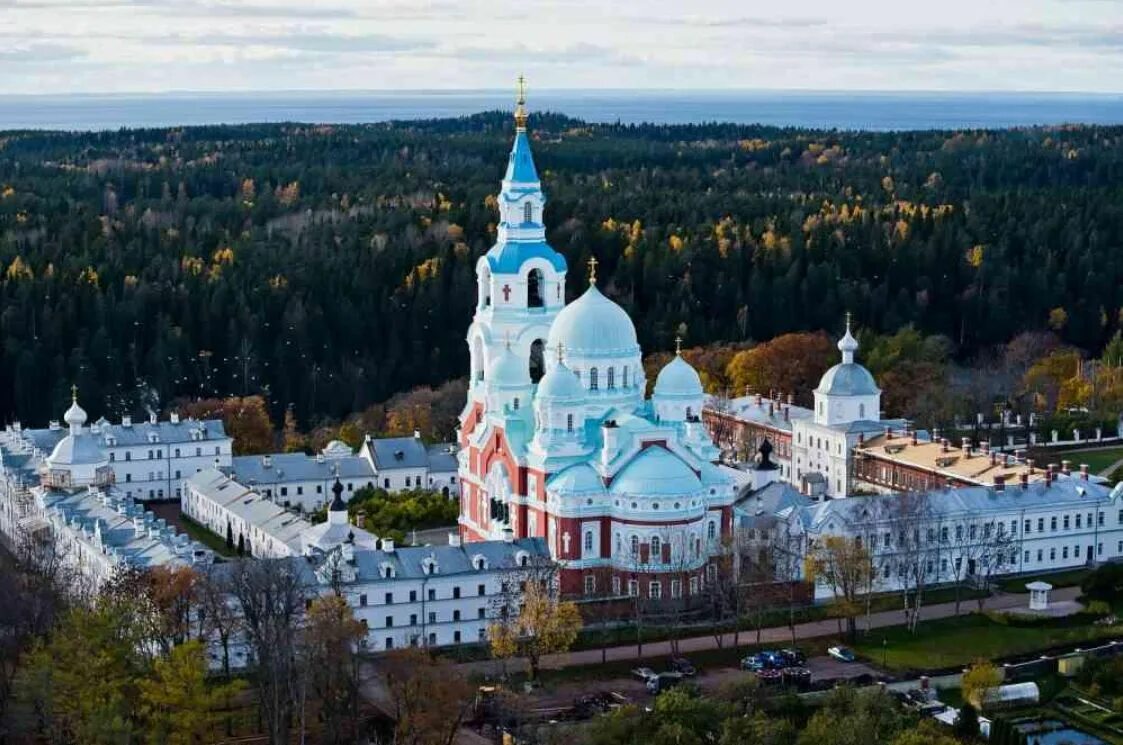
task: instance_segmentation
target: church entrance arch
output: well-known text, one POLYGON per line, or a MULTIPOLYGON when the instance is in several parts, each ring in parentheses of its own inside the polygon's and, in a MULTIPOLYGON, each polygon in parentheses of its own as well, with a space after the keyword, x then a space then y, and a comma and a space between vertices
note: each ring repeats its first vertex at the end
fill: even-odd
POLYGON ((530 345, 529 366, 529 371, 531 382, 537 384, 545 373, 544 341, 541 339, 537 339, 530 345))
POLYGON ((530 308, 538 308, 544 306, 544 281, 541 269, 534 268, 529 271, 527 278, 527 306, 530 308))

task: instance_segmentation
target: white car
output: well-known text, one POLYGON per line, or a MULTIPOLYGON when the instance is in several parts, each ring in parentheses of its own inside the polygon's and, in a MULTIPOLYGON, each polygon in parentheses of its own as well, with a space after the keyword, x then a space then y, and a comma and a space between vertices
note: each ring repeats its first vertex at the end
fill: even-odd
POLYGON ((840 661, 850 663, 848 662, 855 662, 856 656, 853 651, 846 647, 842 646, 833 646, 827 649, 828 655, 840 661))
POLYGON ((651 679, 657 677, 655 671, 648 667, 637 667, 631 671, 633 675, 641 681, 645 683, 651 679))

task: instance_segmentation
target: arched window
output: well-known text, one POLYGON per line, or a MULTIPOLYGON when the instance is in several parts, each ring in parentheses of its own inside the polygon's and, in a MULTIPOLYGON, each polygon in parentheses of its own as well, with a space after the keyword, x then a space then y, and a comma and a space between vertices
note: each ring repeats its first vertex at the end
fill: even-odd
POLYGON ((692 407, 687 406, 689 407, 686 407, 686 418, 687 420, 691 420, 693 418, 693 414, 692 407))
POLYGON ((638 556, 639 552, 639 538, 635 535, 631 535, 631 552, 633 557, 638 556))
POLYGON ((607 388, 612 391, 615 387, 615 367, 610 366, 607 371, 607 388))
POLYGON ((593 535, 592 531, 586 531, 584 535, 584 551, 591 551, 593 547, 593 535))
POLYGON ((628 388, 628 366, 624 366, 622 372, 622 385, 624 388, 628 388))
POLYGON ((533 222, 533 205, 529 200, 524 204, 524 208, 523 223, 529 223, 533 222))
POLYGON ((543 277, 540 269, 531 269, 527 277, 527 306, 532 308, 543 307, 544 303, 543 283, 543 277))
POLYGON ((541 339, 537 339, 532 343, 530 348, 529 367, 530 378, 533 383, 538 383, 545 373, 544 350, 544 343, 541 339))
POLYGON ((707 532, 709 540, 714 540, 716 537, 716 523, 712 521, 708 524, 707 532))
POLYGON ((573 414, 567 414, 567 431, 572 433, 574 423, 573 414))
POLYGON ((598 389, 598 369, 595 367, 591 367, 589 373, 589 389, 594 391, 598 389))
POLYGON ((520 397, 514 397, 513 399, 512 406, 513 410, 519 410, 520 403, 519 398, 520 397))
POLYGON ((651 539, 651 552, 653 561, 658 561, 658 559, 661 555, 661 539, 657 536, 653 536, 651 539))

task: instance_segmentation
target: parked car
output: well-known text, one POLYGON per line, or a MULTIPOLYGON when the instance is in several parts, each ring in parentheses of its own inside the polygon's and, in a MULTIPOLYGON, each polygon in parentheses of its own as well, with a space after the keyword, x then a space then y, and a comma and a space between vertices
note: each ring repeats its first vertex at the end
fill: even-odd
POLYGON ((649 693, 656 695, 672 688, 680 684, 685 680, 685 676, 681 673, 677 672, 665 672, 648 679, 646 683, 646 687, 649 693))
POLYGON ((746 657, 742 659, 741 665, 742 669, 755 671, 779 669, 784 666, 780 657, 777 653, 769 651, 763 651, 746 657))
POLYGON ((672 671, 678 672, 687 677, 693 677, 697 674, 697 670, 687 659, 680 657, 670 659, 670 667, 672 671))
POLYGON ((785 685, 791 686, 803 691, 810 689, 812 675, 811 671, 804 667, 789 667, 784 669, 783 674, 783 681, 785 685))
POLYGON ((788 648, 780 651, 780 655, 787 667, 803 667, 806 663, 806 656, 799 648, 788 648))
POLYGON ((828 655, 840 661, 850 663, 848 662, 855 662, 856 656, 853 651, 846 647, 842 646, 833 646, 827 649, 828 655))
POLYGON ((637 667, 631 671, 634 677, 638 678, 640 681, 645 682, 657 676, 654 670, 648 667, 637 667))

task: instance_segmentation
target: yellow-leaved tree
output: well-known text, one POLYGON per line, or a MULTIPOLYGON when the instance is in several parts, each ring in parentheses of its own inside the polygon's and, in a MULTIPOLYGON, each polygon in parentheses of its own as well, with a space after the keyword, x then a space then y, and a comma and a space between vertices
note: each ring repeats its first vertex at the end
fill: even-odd
POLYGON ((549 583, 532 578, 523 580, 516 584, 508 582, 508 587, 522 587, 521 596, 511 595, 512 599, 521 601, 521 606, 517 614, 509 613, 489 626, 489 638, 493 655, 498 658, 505 659, 517 656, 525 657, 530 667, 530 679, 537 679, 541 659, 544 655, 567 651, 576 639, 582 625, 581 615, 573 602, 562 601, 548 589, 549 583))
POLYGON ((1002 684, 1003 674, 994 664, 987 660, 978 660, 961 676, 961 690, 963 699, 980 709, 985 700, 985 694, 988 689, 995 688, 1002 684))
POLYGON ((150 676, 139 682, 139 707, 149 742, 176 745, 193 745, 213 739, 215 723, 221 715, 221 706, 244 686, 244 682, 239 680, 217 685, 208 684, 206 655, 201 641, 191 640, 173 648, 168 655, 157 659, 150 676))

